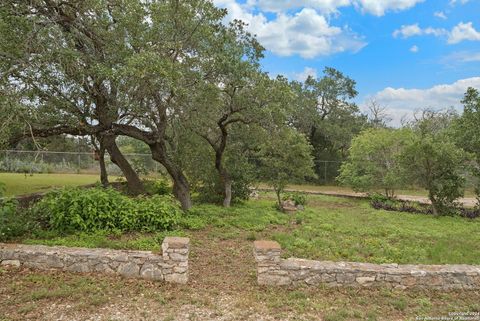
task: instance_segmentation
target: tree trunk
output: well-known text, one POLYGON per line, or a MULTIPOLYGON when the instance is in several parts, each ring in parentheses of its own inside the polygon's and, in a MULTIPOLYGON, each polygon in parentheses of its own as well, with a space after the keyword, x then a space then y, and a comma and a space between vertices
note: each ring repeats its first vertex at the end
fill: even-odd
POLYGON ((106 168, 105 159, 105 148, 104 144, 102 140, 100 140, 100 147, 98 151, 99 155, 100 176, 101 183, 103 187, 108 187, 109 183, 108 178, 108 173, 106 168))
POLYGON ((187 210, 192 207, 192 203, 191 199, 189 186, 188 181, 181 169, 176 166, 167 156, 165 146, 158 142, 149 145, 153 159, 157 161, 163 165, 169 174, 172 179, 173 183, 173 191, 174 195, 181 204, 182 210, 187 210))
POLYGON ((225 207, 230 207, 232 198, 232 181, 229 176, 229 175, 224 172, 225 173, 221 174, 221 180, 223 187, 224 196, 223 205, 225 207))
MULTIPOLYGON (((175 196, 180 202, 183 209, 186 210, 190 209, 192 205, 188 181, 182 171, 167 155, 164 136, 164 129, 154 135, 143 131, 141 129, 127 125, 117 125, 115 127, 117 133, 124 135, 143 141, 149 146, 153 159, 163 165, 172 179, 173 183, 173 192, 175 196)), ((162 118, 166 118, 165 114, 162 118)))
POLYGON ((129 193, 133 195, 145 194, 145 189, 143 184, 135 170, 133 169, 128 161, 121 152, 118 147, 115 141, 116 136, 110 134, 104 135, 104 141, 105 147, 109 154, 113 163, 119 167, 124 175, 127 181, 127 185, 129 193))
POLYGON ((222 164, 223 154, 223 150, 220 149, 216 151, 215 160, 215 167, 218 173, 222 187, 223 191, 223 206, 226 207, 230 207, 231 203, 232 195, 232 181, 228 172, 224 167, 222 164))
POLYGON ((281 194, 281 189, 274 188, 275 190, 275 191, 277 198, 278 206, 281 211, 282 209, 281 194))
POLYGON ((438 216, 438 210, 436 201, 435 197, 433 197, 430 193, 429 195, 429 199, 431 203, 432 207, 433 213, 434 216, 438 216))
POLYGON ((221 131, 220 144, 217 146, 213 143, 209 141, 211 145, 215 152, 215 167, 219 175, 220 180, 223 190, 223 207, 230 207, 231 203, 232 195, 232 181, 229 174, 227 170, 223 165, 223 156, 226 148, 228 135, 227 127, 219 120, 218 124, 221 131))
POLYGON ((108 187, 109 183, 108 178, 108 174, 106 169, 105 158, 105 146, 104 144, 102 135, 96 134, 98 135, 92 135, 91 138, 93 147, 94 145, 95 151, 95 160, 99 161, 100 175, 100 179, 101 183, 104 188, 108 187), (98 140, 98 144, 96 143, 98 140))

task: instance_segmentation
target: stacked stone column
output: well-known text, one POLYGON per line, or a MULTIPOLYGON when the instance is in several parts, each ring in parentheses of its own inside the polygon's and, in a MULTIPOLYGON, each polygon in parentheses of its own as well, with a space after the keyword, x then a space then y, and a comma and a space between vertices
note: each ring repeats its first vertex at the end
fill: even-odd
POLYGON ((286 285, 290 283, 290 280, 286 271, 280 269, 281 257, 280 258, 281 248, 277 242, 271 241, 254 241, 254 254, 257 265, 257 280, 259 285, 286 285))
POLYGON ((189 238, 177 237, 166 237, 163 242, 162 245, 163 258, 164 262, 168 262, 169 266, 163 270, 164 278, 166 282, 180 283, 183 284, 187 283, 188 279, 188 268, 189 246, 189 238))

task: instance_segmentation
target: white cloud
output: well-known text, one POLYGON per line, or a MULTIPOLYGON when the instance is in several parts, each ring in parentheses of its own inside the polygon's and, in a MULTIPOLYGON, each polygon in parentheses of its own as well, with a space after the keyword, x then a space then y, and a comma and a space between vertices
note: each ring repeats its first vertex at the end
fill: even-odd
POLYGON ((398 29, 393 32, 393 36, 395 37, 399 37, 400 36, 404 38, 408 38, 413 36, 424 35, 430 35, 439 36, 444 35, 448 33, 445 29, 437 29, 430 27, 423 29, 419 27, 418 23, 410 25, 403 25, 398 29))
POLYGON ((317 69, 309 67, 305 67, 304 70, 298 73, 294 73, 293 75, 295 80, 301 81, 301 82, 305 81, 308 77, 308 76, 312 76, 313 78, 317 78, 318 73, 317 69))
POLYGON ((465 40, 476 41, 480 41, 480 32, 476 30, 473 26, 472 22, 465 23, 461 22, 456 26, 455 26, 449 34, 448 39, 448 43, 451 44, 455 44, 461 42, 465 40))
POLYGON ((389 11, 397 11, 409 9, 426 0, 298 0, 294 1, 288 0, 251 0, 241 3, 237 0, 213 0, 214 4, 228 10, 226 22, 236 19, 242 20, 248 24, 248 29, 251 33, 255 34, 264 47, 278 55, 283 56, 299 55, 304 58, 310 58, 342 52, 356 52, 363 48, 366 44, 362 37, 355 33, 347 26, 334 26, 330 20, 332 14, 338 14, 338 8, 352 6, 365 13, 382 16, 389 11), (274 19, 264 13, 269 12, 274 13, 274 19))
POLYGON ((332 13, 337 12, 338 8, 351 5, 351 0, 299 0, 295 1, 287 0, 258 0, 256 1, 250 1, 250 6, 254 6, 258 7, 261 11, 275 12, 279 13, 294 9, 304 8, 305 7, 309 8, 313 8, 323 13, 332 13))
POLYGON ((395 125, 399 125, 400 119, 405 115, 412 116, 415 111, 425 108, 442 109, 453 107, 460 111, 462 110, 461 100, 468 87, 480 88, 480 77, 473 77, 459 80, 451 84, 443 84, 434 86, 430 88, 424 89, 386 88, 379 92, 371 96, 367 97, 367 101, 373 98, 382 106, 386 106, 391 116, 393 116, 395 125))
POLYGON ((395 30, 392 34, 395 38, 398 37, 408 38, 414 36, 426 35, 441 36, 447 36, 447 40, 448 44, 455 44, 466 40, 473 41, 480 41, 480 32, 476 30, 471 22, 466 23, 460 22, 459 24, 453 27, 451 31, 441 28, 434 28, 430 27, 424 28, 419 27, 418 23, 409 25, 402 25, 399 29, 395 30))
POLYGON ((425 0, 353 0, 354 5, 361 8, 362 11, 378 16, 382 16, 388 11, 400 11, 412 8, 417 4, 422 2, 425 0))
POLYGON ((262 45, 267 49, 278 55, 283 56, 299 55, 304 58, 313 58, 319 56, 332 54, 347 51, 356 52, 365 46, 366 44, 361 38, 350 30, 347 26, 341 27, 331 25, 325 16, 319 14, 316 10, 309 8, 305 8, 295 14, 281 13, 277 13, 275 19, 269 20, 261 13, 253 13, 250 2, 243 6, 239 4, 234 0, 215 0, 214 3, 218 6, 223 7, 228 9, 227 22, 236 19, 240 19, 248 24, 248 29, 251 33, 255 34, 262 45))
POLYGON ((411 51, 409 52, 416 53, 419 51, 419 47, 416 45, 412 46, 409 50, 411 51))
POLYGON ((395 37, 397 37, 401 36, 405 38, 406 38, 417 35, 421 35, 422 33, 422 31, 418 24, 417 22, 417 24, 407 25, 402 25, 400 29, 395 30, 392 35, 395 37))
POLYGON ((247 2, 250 6, 256 6, 264 11, 275 12, 284 12, 288 10, 297 9, 307 7, 316 9, 323 13, 332 13, 337 12, 338 8, 348 6, 354 6, 363 12, 375 15, 376 16, 383 16, 388 11, 399 11, 408 9, 413 7, 418 3, 425 1, 423 0, 299 0, 295 1, 287 0, 251 0, 247 2))
POLYGON ((438 18, 446 20, 447 18, 447 17, 444 12, 440 11, 436 11, 435 13, 434 11, 434 16, 438 18))

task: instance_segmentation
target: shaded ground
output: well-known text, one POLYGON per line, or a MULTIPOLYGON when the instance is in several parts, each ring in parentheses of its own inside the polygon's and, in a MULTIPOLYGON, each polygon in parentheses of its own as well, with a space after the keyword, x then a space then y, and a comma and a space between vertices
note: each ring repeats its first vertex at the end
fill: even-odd
POLYGON ((28 270, 0 269, 0 320, 200 320, 383 320, 398 320, 413 319, 417 316, 447 316, 449 312, 480 311, 480 291, 441 292, 437 291, 395 291, 387 289, 297 289, 260 287, 255 284, 255 270, 252 251, 252 242, 246 233, 222 236, 218 230, 208 229, 191 234, 193 240, 190 263, 190 283, 183 286, 150 282, 142 280, 128 280, 116 277, 105 277, 54 272, 36 272, 28 270))

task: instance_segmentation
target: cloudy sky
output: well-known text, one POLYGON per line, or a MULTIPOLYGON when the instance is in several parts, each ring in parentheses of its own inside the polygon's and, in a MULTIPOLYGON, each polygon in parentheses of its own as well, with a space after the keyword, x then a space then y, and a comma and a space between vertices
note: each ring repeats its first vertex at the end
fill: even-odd
POLYGON ((264 69, 272 75, 283 74, 292 79, 303 80, 308 74, 321 76, 321 72, 325 66, 337 68, 357 81, 360 95, 355 101, 361 106, 372 97, 389 109, 390 116, 397 124, 403 115, 425 107, 439 109, 453 106, 461 110, 459 101, 468 86, 480 88, 480 0, 213 0, 217 6, 227 8, 229 12, 227 20, 240 19, 248 23, 250 31, 256 35, 267 51, 262 63, 264 69))

